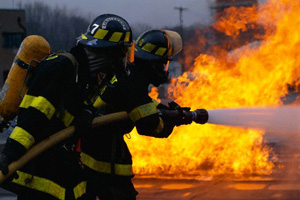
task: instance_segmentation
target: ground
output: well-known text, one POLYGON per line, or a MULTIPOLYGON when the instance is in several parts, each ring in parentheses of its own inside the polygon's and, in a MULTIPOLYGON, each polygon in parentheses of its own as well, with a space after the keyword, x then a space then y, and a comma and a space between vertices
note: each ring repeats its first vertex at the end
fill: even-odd
POLYGON ((300 147, 297 146, 298 142, 290 143, 292 142, 286 143, 280 138, 272 138, 272 135, 265 136, 270 138, 277 143, 270 144, 278 156, 278 160, 272 174, 268 176, 253 176, 249 179, 238 179, 227 176, 203 179, 197 179, 187 180, 183 179, 179 180, 173 179, 163 179, 136 177, 133 181, 139 193, 138 200, 150 200, 154 199, 161 200, 240 200, 300 200, 300 147))

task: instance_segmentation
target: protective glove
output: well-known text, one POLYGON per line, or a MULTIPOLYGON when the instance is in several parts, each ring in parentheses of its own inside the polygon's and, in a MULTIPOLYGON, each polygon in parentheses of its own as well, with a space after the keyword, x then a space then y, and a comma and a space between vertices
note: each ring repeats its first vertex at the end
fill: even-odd
POLYGON ((86 134, 91 130, 92 126, 92 121, 94 117, 94 116, 93 112, 88 109, 83 109, 80 114, 75 118, 74 122, 75 130, 73 135, 70 139, 66 140, 62 146, 65 150, 72 152, 77 149, 75 149, 78 142, 82 136, 86 134))
POLYGON ((9 160, 9 156, 8 156, 4 153, 2 152, 0 155, 0 170, 2 171, 3 175, 7 175, 9 171, 8 167, 11 162, 12 162, 10 158, 9 160))
POLYGON ((169 103, 169 108, 174 111, 178 111, 177 112, 174 116, 173 121, 176 126, 184 125, 189 124, 191 124, 193 122, 191 114, 190 109, 189 107, 183 107, 179 106, 176 102, 173 101, 169 103))
MULTIPOLYGON (((5 155, 7 154, 1 153, 0 156, 0 169, 3 175, 7 175, 9 172, 8 166, 10 165, 12 161, 10 160, 9 156, 5 155)), ((9 176, 7 180, 10 181, 14 179, 18 179, 19 177, 17 173, 18 172, 15 172, 13 173, 9 176)))
POLYGON ((204 109, 198 109, 194 111, 190 111, 190 108, 186 107, 180 107, 177 103, 173 102, 169 103, 169 109, 167 110, 165 109, 160 109, 160 115, 164 121, 167 121, 171 123, 174 123, 174 125, 178 126, 182 125, 191 124, 193 121, 200 124, 204 124, 208 121, 209 115, 208 117, 208 112, 204 109))
MULTIPOLYGON (((22 145, 16 141, 10 138, 8 138, 4 148, 0 155, 0 169, 4 175, 6 175, 10 172, 9 171, 8 167, 10 163, 17 160, 26 152, 26 148, 22 145)), ((11 177, 15 177, 16 173, 11 177)))

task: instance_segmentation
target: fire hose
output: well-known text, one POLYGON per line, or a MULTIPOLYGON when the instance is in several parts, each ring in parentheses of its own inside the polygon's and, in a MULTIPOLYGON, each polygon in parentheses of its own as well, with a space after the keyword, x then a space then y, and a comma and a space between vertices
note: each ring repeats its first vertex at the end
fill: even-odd
MULTIPOLYGON (((7 175, 3 175, 1 171, 0 176, 0 184, 1 184, 11 175, 21 168, 27 163, 34 158, 53 146, 63 141, 72 136, 75 130, 75 126, 71 126, 69 127, 64 129, 52 135, 46 139, 35 145, 26 152, 21 158, 14 162, 13 162, 8 166, 9 172, 7 175)), ((128 112, 117 112, 119 113, 114 113, 97 117, 93 120, 92 128, 93 127, 95 127, 120 121, 127 120, 129 119, 127 113, 128 112)))
MULTIPOLYGON (((31 160, 53 146, 69 138, 74 134, 75 129, 74 125, 69 127, 64 129, 52 135, 51 136, 30 148, 21 158, 13 162, 8 166, 9 172, 7 175, 3 175, 1 171, 0 175, 0 185, 11 175, 21 168, 31 160)), ((178 115, 184 120, 189 119, 188 120, 190 124, 193 121, 197 123, 203 124, 207 122, 208 118, 208 114, 206 110, 202 109, 200 109, 193 111, 187 111, 180 113, 177 111, 166 111, 160 110, 160 113, 167 112, 170 117, 169 120, 178 120, 178 115)), ((124 112, 119 112, 105 115, 95 118, 92 123, 93 128, 103 125, 111 124, 117 122, 124 121, 129 119, 127 112, 123 111, 124 112)), ((189 124, 185 122, 185 121, 181 124, 189 124)))

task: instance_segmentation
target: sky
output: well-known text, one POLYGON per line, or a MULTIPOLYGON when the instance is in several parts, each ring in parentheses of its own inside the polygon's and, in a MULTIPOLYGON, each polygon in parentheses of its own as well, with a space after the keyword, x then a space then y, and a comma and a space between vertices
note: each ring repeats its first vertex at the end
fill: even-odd
POLYGON ((179 25, 180 23, 178 10, 174 9, 174 7, 180 7, 187 8, 187 10, 183 11, 183 25, 188 26, 198 24, 208 24, 211 20, 211 15, 209 7, 211 0, 21 0, 0 0, 0 8, 18 8, 18 5, 21 1, 23 5, 28 2, 33 2, 38 1, 54 7, 56 6, 65 7, 71 12, 77 13, 84 16, 85 14, 88 19, 92 19, 101 14, 108 13, 116 14, 124 18, 131 24, 147 24, 159 28, 174 26, 179 25))

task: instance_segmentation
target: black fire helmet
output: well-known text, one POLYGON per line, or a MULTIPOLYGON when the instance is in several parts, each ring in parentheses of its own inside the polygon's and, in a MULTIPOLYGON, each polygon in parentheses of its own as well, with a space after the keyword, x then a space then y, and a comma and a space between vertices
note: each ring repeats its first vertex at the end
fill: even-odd
POLYGON ((144 60, 156 61, 163 60, 171 60, 174 55, 181 51, 182 47, 182 40, 180 36, 177 32, 166 30, 151 30, 143 33, 139 36, 135 43, 135 58, 138 58, 144 60))
POLYGON ((88 28, 86 33, 81 35, 78 39, 78 42, 85 46, 94 48, 98 48, 115 47, 119 45, 131 46, 132 42, 132 32, 130 27, 127 21, 121 17, 117 15, 111 14, 103 14, 94 19, 88 28))

